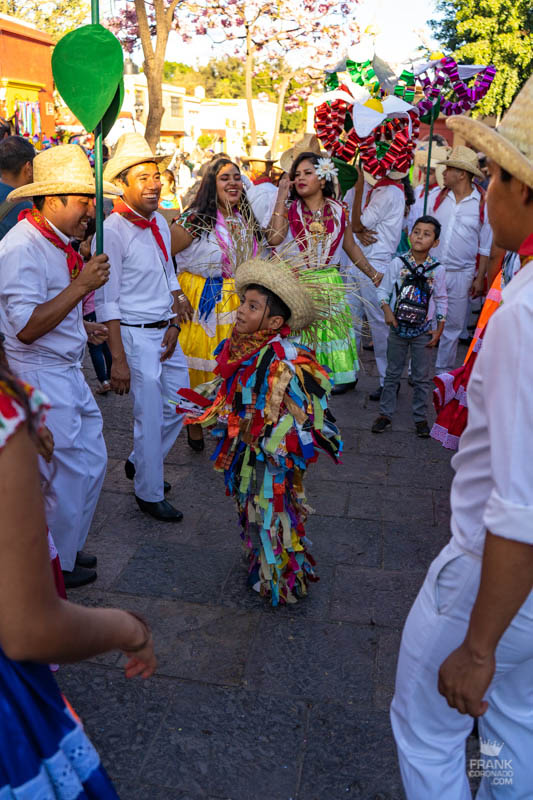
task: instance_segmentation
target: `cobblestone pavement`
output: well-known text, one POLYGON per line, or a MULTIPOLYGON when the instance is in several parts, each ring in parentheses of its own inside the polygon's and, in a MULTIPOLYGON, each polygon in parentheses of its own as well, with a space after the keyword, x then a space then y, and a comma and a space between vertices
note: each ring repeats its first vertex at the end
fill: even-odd
POLYGON ((115 605, 141 611, 152 622, 160 665, 156 676, 147 682, 124 680, 121 655, 109 654, 59 670, 60 685, 80 714, 123 800, 252 800, 399 800, 403 797, 388 716, 401 627, 430 561, 448 539, 450 456, 436 441, 416 439, 410 413, 412 391, 404 378, 392 430, 375 436, 369 430, 378 408, 366 396, 378 384, 366 353, 366 368, 355 391, 332 400, 332 408, 340 423, 345 443, 344 465, 336 466, 324 457, 308 471, 308 499, 317 512, 307 527, 321 579, 299 605, 274 609, 246 588, 233 501, 224 496, 222 477, 212 470, 208 453, 194 454, 181 436, 167 459, 166 478, 173 484, 169 499, 185 513, 181 525, 159 523, 139 511, 122 467, 131 445, 131 399, 112 396, 97 398, 103 413, 109 456, 108 474, 87 546, 99 559, 97 584, 70 594, 72 599, 88 605, 115 605))

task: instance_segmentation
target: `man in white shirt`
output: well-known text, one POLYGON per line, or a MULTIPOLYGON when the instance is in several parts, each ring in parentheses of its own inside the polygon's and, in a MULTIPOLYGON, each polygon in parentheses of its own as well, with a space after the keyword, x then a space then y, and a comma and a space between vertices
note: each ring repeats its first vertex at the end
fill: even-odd
POLYGON ((491 176, 486 203, 497 246, 519 253, 523 267, 503 290, 503 303, 490 320, 468 386, 468 423, 452 463, 456 473, 451 490, 451 540, 433 562, 407 620, 403 634, 391 715, 407 800, 435 799, 466 800, 471 797, 465 762, 465 743, 477 716, 481 754, 467 765, 471 774, 482 778, 477 798, 530 798, 533 785, 533 463, 533 446, 533 361, 530 354, 533 337, 533 132, 526 124, 533 111, 533 81, 531 77, 496 131, 468 117, 453 117, 447 124, 488 155, 491 176))
MULTIPOLYGON (((355 188, 352 212, 352 229, 365 256, 375 270, 382 275, 387 272, 400 241, 405 209, 405 198, 404 189, 401 179, 406 175, 393 171, 386 177, 376 181, 368 172, 363 175, 361 169, 355 188)), ((371 330, 376 364, 378 370, 380 386, 370 394, 370 399, 379 401, 387 367, 387 351, 388 327, 384 320, 377 296, 378 281, 373 281, 358 270, 351 270, 351 277, 355 280, 357 297, 351 296, 350 303, 354 317, 358 351, 361 345, 361 320, 365 314, 371 330)))
POLYGON ((106 164, 103 177, 117 183, 123 191, 123 199, 104 223, 105 241, 110 263, 110 280, 95 295, 96 318, 109 327, 109 345, 112 355, 111 386, 119 394, 127 393, 131 387, 134 398, 134 448, 124 466, 127 477, 134 480, 136 501, 141 509, 158 520, 179 522, 183 515, 163 497, 170 486, 164 482, 163 463, 183 424, 183 418, 171 403, 178 389, 190 386, 187 363, 178 341, 182 312, 189 308, 175 275, 171 258, 170 232, 164 217, 156 212, 162 187, 157 163, 164 157, 155 157, 145 139, 138 133, 126 133, 118 141, 115 155, 106 164))
MULTIPOLYGON (((105 476, 107 457, 102 431, 101 415, 81 369, 87 338, 82 311, 82 298, 106 282, 109 272, 107 255, 95 256, 85 264, 70 244, 70 237, 83 238, 90 217, 94 216, 94 179, 88 159, 78 145, 64 145, 45 150, 33 159, 34 181, 11 192, 10 201, 33 197, 34 207, 23 212, 27 216, 8 232, 0 244, 0 325, 5 337, 4 346, 11 368, 23 380, 41 389, 49 399, 51 407, 46 421, 56 441, 52 463, 40 465, 44 479, 47 520, 58 550, 67 588, 73 588, 96 580, 95 558, 82 552, 105 476)), ((106 191, 120 194, 120 190, 106 184, 106 191)))
POLYGON ((448 157, 442 162, 446 167, 444 173, 444 190, 434 189, 429 198, 427 213, 436 217, 441 224, 442 232, 439 246, 433 254, 446 269, 448 301, 448 310, 445 329, 441 338, 437 354, 436 367, 437 374, 454 370, 458 343, 464 325, 470 293, 477 295, 481 293, 488 264, 492 239, 492 234, 481 190, 472 183, 474 176, 483 177, 478 165, 477 153, 467 147, 459 146, 454 148, 448 157), (474 282, 477 258, 479 260, 477 277, 474 282))

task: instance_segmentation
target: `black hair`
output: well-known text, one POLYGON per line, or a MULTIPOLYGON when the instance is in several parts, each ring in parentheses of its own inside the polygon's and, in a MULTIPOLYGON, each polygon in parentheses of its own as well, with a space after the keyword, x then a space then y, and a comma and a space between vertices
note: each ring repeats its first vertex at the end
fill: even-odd
MULTIPOLYGON (((313 152, 310 151, 302 153, 293 161, 289 175, 291 181, 295 181, 295 174, 297 169, 302 162, 307 160, 312 162, 313 166, 317 167, 320 156, 313 152)), ((326 180, 322 192, 324 198, 333 198, 335 195, 335 189, 333 180, 326 180)), ((293 200, 299 196, 294 186, 290 190, 290 199, 293 200)))
POLYGON ((128 167, 120 172, 116 177, 115 180, 118 180, 126 185, 129 185, 128 180, 128 175, 130 168, 131 167, 128 167))
POLYGON ((405 202, 407 206, 412 206, 415 202, 415 196, 413 188, 408 174, 401 179, 401 181, 404 187, 405 195, 405 202))
POLYGON ((269 316, 281 316, 286 323, 291 315, 291 310, 281 298, 273 292, 260 284, 253 283, 247 285, 244 291, 250 290, 254 290, 256 291, 266 298, 266 304, 269 311, 269 316))
POLYGON ((33 162, 35 155, 35 150, 32 144, 26 138, 16 135, 5 137, 0 143, 0 172, 6 172, 18 176, 25 164, 29 162, 33 162))
MULTIPOLYGON (((238 169, 232 160, 227 157, 221 157, 210 162, 203 176, 194 200, 186 210, 194 212, 199 229, 212 230, 216 225, 218 207, 217 200, 216 177, 225 166, 232 165, 238 169)), ((254 235, 258 241, 264 238, 259 224, 256 219, 243 188, 238 209, 242 214, 245 220, 250 221, 254 229, 254 235)))
MULTIPOLYGON (((47 196, 41 195, 39 196, 33 196, 33 203, 35 207, 36 207, 38 211, 42 211, 46 197, 47 196)), ((60 194, 62 195, 56 195, 61 201, 64 206, 66 206, 68 201, 68 195, 60 194)))
POLYGON ((435 217, 426 214, 419 217, 414 223, 413 228, 419 223, 430 224, 434 227, 435 233, 435 240, 438 240, 440 238, 441 230, 441 224, 435 217))
POLYGON ((511 173, 510 173, 502 167, 500 167, 500 175, 502 182, 510 182, 512 178, 513 177, 511 173))

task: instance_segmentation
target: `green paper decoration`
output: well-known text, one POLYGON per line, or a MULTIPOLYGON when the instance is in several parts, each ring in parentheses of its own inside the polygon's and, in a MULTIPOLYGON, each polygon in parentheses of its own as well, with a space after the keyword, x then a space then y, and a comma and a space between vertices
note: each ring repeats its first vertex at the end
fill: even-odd
POLYGON ((431 111, 425 114, 420 117, 420 121, 426 124, 431 124, 432 120, 434 122, 438 119, 440 112, 440 97, 432 107, 431 111))
POLYGON ((114 98, 111 104, 107 110, 102 120, 102 137, 105 139, 113 126, 121 110, 124 98, 124 81, 121 79, 114 98))
POLYGON ((115 106, 116 97, 123 74, 123 53, 118 39, 109 31, 100 24, 91 24, 82 27, 64 36, 55 47, 52 57, 52 67, 53 75, 59 94, 87 131, 93 131, 109 110, 111 105, 115 106))
POLYGON ((358 178, 358 170, 353 166, 340 159, 333 157, 333 161, 338 171, 338 179, 341 191, 343 197, 349 189, 353 187, 356 183, 358 178))

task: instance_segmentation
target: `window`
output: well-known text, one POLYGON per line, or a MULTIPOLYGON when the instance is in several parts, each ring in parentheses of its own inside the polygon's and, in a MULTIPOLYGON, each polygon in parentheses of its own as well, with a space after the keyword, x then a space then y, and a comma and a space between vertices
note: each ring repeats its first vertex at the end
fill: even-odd
POLYGON ((171 99, 171 117, 183 117, 183 98, 173 96, 171 99))

